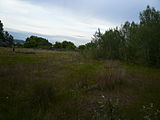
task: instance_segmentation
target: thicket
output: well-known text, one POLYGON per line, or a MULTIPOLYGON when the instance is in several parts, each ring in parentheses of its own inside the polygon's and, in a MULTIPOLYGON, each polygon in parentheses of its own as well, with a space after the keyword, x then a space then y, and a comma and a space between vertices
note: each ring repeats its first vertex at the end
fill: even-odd
POLYGON ((150 8, 150 6, 147 6, 146 10, 140 12, 140 21, 139 23, 131 22, 131 23, 127 21, 125 24, 121 25, 121 27, 113 29, 106 30, 105 33, 101 33, 100 29, 95 33, 93 38, 91 42, 86 44, 85 47, 85 53, 89 53, 92 57, 97 58, 109 59, 116 60, 120 60, 125 61, 131 63, 136 63, 140 64, 156 66, 160 66, 160 11, 158 11, 154 8, 150 8))
POLYGON ((73 42, 68 41, 65 41, 61 42, 55 42, 55 44, 53 46, 54 49, 58 49, 69 50, 75 50, 76 48, 76 47, 73 42))
POLYGON ((24 45, 25 48, 48 48, 48 49, 52 47, 52 45, 47 39, 40 37, 34 36, 30 36, 32 37, 28 37, 25 42, 24 45))
POLYGON ((75 50, 76 48, 76 46, 74 45, 75 44, 69 41, 57 42, 55 42, 55 44, 50 43, 47 39, 40 37, 35 36, 31 36, 27 38, 24 44, 24 47, 27 48, 38 48, 49 49, 64 50, 75 50))

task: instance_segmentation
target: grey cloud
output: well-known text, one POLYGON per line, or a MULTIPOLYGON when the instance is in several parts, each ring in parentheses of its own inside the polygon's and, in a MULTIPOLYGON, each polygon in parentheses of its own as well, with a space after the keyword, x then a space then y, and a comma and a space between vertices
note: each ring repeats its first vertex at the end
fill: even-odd
POLYGON ((96 17, 105 20, 112 21, 112 23, 117 23, 119 24, 125 21, 138 21, 139 13, 141 11, 146 8, 147 4, 148 5, 158 8, 156 9, 160 9, 160 2, 157 0, 28 0, 32 3, 41 5, 45 6, 44 5, 52 7, 53 6, 59 6, 71 11, 72 12, 78 16, 78 15, 82 15, 90 17, 96 17))

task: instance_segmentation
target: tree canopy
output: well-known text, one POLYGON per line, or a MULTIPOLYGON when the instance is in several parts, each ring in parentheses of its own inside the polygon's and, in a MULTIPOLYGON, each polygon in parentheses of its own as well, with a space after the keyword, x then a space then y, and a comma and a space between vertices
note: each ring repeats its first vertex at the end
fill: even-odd
POLYGON ((69 50, 75 50, 76 47, 73 42, 68 41, 64 41, 62 42, 55 42, 54 46, 53 44, 54 49, 58 49, 69 50))
POLYGON ((33 36, 29 36, 31 37, 27 38, 24 44, 24 47, 29 48, 44 48, 48 49, 52 47, 52 44, 46 39, 41 37, 33 36))
POLYGON ((87 44, 86 43, 86 48, 91 51, 92 51, 93 56, 99 58, 112 59, 116 59, 134 63, 146 64, 149 65, 160 66, 160 11, 158 11, 154 8, 150 8, 148 5, 146 9, 140 13, 140 21, 139 23, 131 22, 131 23, 127 21, 119 28, 111 29, 102 34, 99 29, 97 32, 96 32, 91 42, 87 44))
POLYGON ((0 19, 0 46, 5 47, 9 47, 13 45, 13 36, 11 35, 6 31, 5 32, 3 28, 3 24, 0 19))

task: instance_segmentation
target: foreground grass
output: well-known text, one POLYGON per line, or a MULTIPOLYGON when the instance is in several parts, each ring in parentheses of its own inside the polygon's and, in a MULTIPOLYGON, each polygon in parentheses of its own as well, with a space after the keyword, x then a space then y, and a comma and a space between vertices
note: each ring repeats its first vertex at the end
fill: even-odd
POLYGON ((111 120, 122 119, 141 120, 145 119, 143 113, 144 113, 141 109, 143 105, 147 105, 152 103, 157 110, 160 106, 160 87, 159 89, 160 81, 160 69, 150 68, 133 65, 123 64, 117 61, 99 61, 82 58, 79 53, 71 52, 59 52, 43 50, 25 49, 17 49, 14 54, 10 48, 0 48, 0 119, 5 120, 111 120))

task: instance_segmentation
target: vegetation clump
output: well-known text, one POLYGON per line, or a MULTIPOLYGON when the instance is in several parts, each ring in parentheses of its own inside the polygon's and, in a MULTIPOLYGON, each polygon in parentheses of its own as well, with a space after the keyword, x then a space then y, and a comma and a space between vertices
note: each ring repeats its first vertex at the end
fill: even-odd
POLYGON ((52 44, 48 42, 48 40, 47 39, 35 36, 30 36, 32 37, 27 38, 24 44, 24 47, 27 48, 44 48, 48 49, 52 47, 52 44))
POLYGON ((147 6, 146 10, 140 13, 140 23, 131 22, 131 23, 127 21, 126 23, 119 28, 118 27, 114 29, 107 30, 105 33, 101 33, 99 29, 95 34, 92 41, 90 43, 86 44, 86 48, 85 53, 87 52, 93 56, 95 58, 100 59, 98 58, 117 60, 121 60, 126 62, 133 63, 148 65, 155 66, 157 67, 160 66, 160 39, 159 41, 160 35, 160 11, 158 11, 154 8, 149 8, 151 7, 147 6))
POLYGON ((11 47, 13 44, 13 36, 8 33, 7 31, 4 31, 2 22, 1 21, 0 19, 0 46, 3 47, 11 47))
POLYGON ((63 41, 62 43, 60 42, 55 42, 55 44, 53 46, 54 49, 61 50, 75 50, 76 48, 76 46, 74 45, 75 44, 69 41, 63 41))
POLYGON ((143 105, 143 108, 141 110, 143 116, 143 120, 159 120, 160 118, 160 109, 159 109, 154 105, 156 104, 151 103, 147 105, 143 105))

